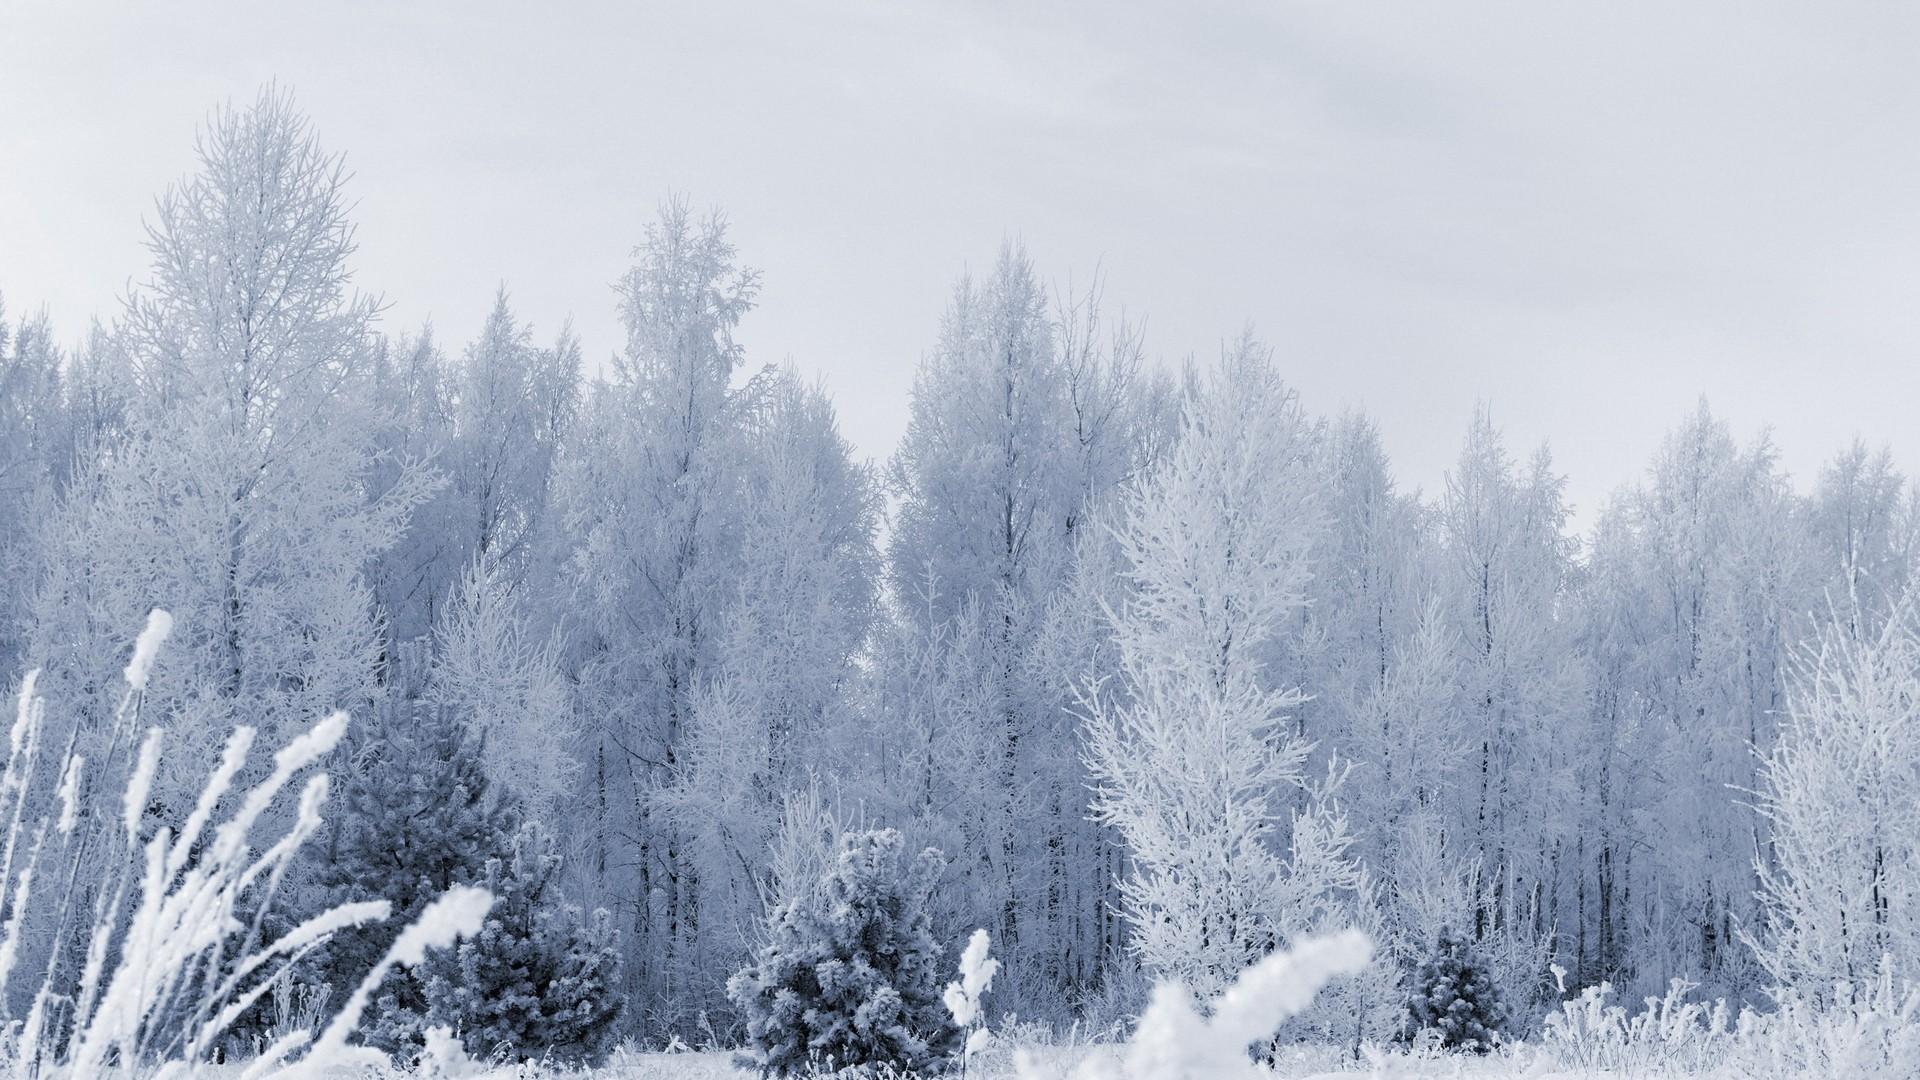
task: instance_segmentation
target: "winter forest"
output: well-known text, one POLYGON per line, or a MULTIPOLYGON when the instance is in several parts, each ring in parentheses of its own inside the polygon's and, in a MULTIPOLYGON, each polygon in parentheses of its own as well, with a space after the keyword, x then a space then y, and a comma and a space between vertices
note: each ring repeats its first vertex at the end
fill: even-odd
POLYGON ((906 437, 884 461, 857 455, 817 377, 735 343, 763 288, 753 244, 693 193, 663 197, 611 295, 626 337, 610 360, 587 356, 567 326, 529 326, 503 284, 483 325, 395 327, 355 284, 354 190, 343 156, 281 90, 212 112, 191 173, 159 195, 147 220, 148 270, 92 327, 53 326, 31 295, 8 295, 0 341, 0 664, 15 707, 0 800, 0 1048, 14 1075, 453 1075, 1090 1077, 1920 1075, 1920 538, 1920 494, 1871 441, 1836 447, 1818 476, 1789 476, 1767 438, 1738 437, 1705 400, 1676 404, 1660 451, 1577 532, 1550 447, 1513 444, 1488 408, 1460 418, 1457 457, 1433 492, 1400 485, 1372 420, 1303 398, 1258 328, 1223 327, 1218 350, 1183 359, 1016 239, 954 282, 915 373, 906 437))

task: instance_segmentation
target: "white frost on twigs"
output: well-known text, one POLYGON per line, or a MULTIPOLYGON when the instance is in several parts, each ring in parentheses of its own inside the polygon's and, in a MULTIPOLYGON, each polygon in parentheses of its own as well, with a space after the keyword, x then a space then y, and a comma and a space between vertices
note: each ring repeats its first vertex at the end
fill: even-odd
MULTIPOLYGON (((989 955, 990 937, 986 929, 975 929, 959 961, 960 981, 948 983, 943 995, 943 999, 956 1024, 962 1028, 971 1028, 981 1017, 980 999, 989 989, 1001 963, 989 955)), ((970 1056, 973 1051, 970 1046, 967 1052, 970 1056)))
POLYGON ((78 789, 86 758, 80 755, 73 755, 68 760, 58 793, 61 809, 57 827, 62 836, 70 835, 77 822, 78 789))
POLYGON ((124 822, 129 842, 137 840, 138 826, 146 805, 158 765, 162 729, 150 726, 142 743, 135 769, 127 784, 123 804, 124 822))
POLYGON ((160 608, 154 608, 150 612, 145 626, 136 642, 133 654, 124 672, 125 678, 132 689, 138 693, 145 690, 157 652, 173 628, 173 619, 169 612, 160 608))
POLYGON ((37 710, 36 701, 36 688, 41 669, 36 668, 28 672, 24 678, 18 695, 16 718, 9 735, 10 755, 9 768, 11 772, 13 760, 18 758, 24 744, 26 732, 33 724, 37 710))

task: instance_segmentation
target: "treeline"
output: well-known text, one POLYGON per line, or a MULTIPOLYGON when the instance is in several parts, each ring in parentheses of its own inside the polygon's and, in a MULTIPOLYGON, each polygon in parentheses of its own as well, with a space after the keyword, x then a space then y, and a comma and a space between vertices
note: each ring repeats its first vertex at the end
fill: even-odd
MULTIPOLYGON (((383 329, 375 302, 353 290, 346 176, 285 98, 271 95, 209 123, 197 172, 162 196, 149 227, 152 271, 115 319, 67 350, 43 314, 17 323, 0 347, 0 666, 40 669, 50 715, 78 718, 74 738, 110 762, 119 669, 149 607, 171 610, 177 627, 145 693, 145 711, 208 764, 236 722, 276 745, 334 707, 369 717, 341 768, 378 791, 396 726, 451 716, 473 747, 485 787, 556 846, 555 894, 611 920, 576 932, 618 950, 624 1031, 646 1039, 734 1030, 724 985, 761 940, 763 917, 843 828, 883 824, 947 855, 932 922, 945 943, 987 927, 1003 965, 994 1007, 1055 1019, 1106 1009, 1182 956, 1254 957, 1316 920, 1360 921, 1388 944, 1386 978, 1415 966, 1447 928, 1490 957, 1511 1002, 1543 1004, 1556 962, 1578 983, 1657 989, 1676 974, 1748 998, 1771 982, 1748 942, 1769 925, 1756 894, 1777 858, 1759 787, 1783 717, 1797 644, 1826 628, 1876 634, 1907 583, 1920 507, 1884 452, 1848 447, 1801 493, 1764 439, 1743 444, 1703 405, 1683 416, 1646 472, 1577 537, 1548 451, 1515 454, 1482 410, 1437 495, 1401 491, 1369 419, 1314 416, 1280 381, 1290 364, 1248 336, 1214 362, 1169 370, 1092 295, 1057 296, 1017 244, 957 286, 915 377, 907 436, 883 467, 863 462, 838 430, 831 398, 796 369, 758 366, 732 338, 760 291, 718 218, 667 202, 616 288, 627 341, 596 374, 569 331, 538 337, 501 295, 468 344, 383 329), (1242 925, 1201 901, 1248 886, 1247 871, 1303 914, 1242 925), (1257 808, 1227 833, 1191 832, 1192 815, 1231 815, 1257 808)), ((375 830, 406 837, 421 801, 366 795, 330 808, 336 864, 375 830)), ((185 817, 202 775, 162 774, 152 818, 185 817)), ((317 902, 362 878, 323 866, 293 892, 317 902)))

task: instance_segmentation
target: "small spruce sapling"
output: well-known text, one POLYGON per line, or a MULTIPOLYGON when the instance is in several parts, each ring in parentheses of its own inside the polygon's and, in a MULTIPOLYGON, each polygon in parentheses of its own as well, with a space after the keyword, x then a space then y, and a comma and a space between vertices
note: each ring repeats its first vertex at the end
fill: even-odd
POLYGON ((940 949, 929 929, 928 899, 946 862, 940 852, 928 848, 903 868, 901 834, 884 828, 842 837, 833 865, 807 891, 784 902, 771 914, 768 941, 751 965, 729 979, 728 994, 747 1019, 748 1045, 740 1063, 766 1075, 799 1076, 817 1068, 875 1070, 889 1068, 920 1074, 940 1072, 959 1045, 959 1031, 945 1009, 934 972, 940 949))
POLYGON ((590 919, 559 901, 555 880, 562 861, 551 840, 529 824, 516 835, 511 859, 492 858, 485 869, 484 886, 499 899, 480 931, 455 949, 432 958, 422 972, 428 1025, 449 1028, 474 1057, 484 1060, 522 1061, 540 1059, 572 1065, 599 1065, 610 1049, 623 1002, 618 992, 620 961, 609 913, 597 910, 590 919))
POLYGON ((1443 928, 1430 958, 1420 966, 1407 1007, 1411 1031, 1432 1030, 1439 1034, 1442 1047, 1484 1053, 1491 1051, 1508 1020, 1507 1010, 1489 967, 1461 937, 1443 928))

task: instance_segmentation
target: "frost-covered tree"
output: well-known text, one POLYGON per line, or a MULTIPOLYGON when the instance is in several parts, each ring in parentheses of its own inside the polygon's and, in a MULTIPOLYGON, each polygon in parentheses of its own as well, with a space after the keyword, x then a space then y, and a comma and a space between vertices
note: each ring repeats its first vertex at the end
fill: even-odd
POLYGON ((1102 320, 1098 290, 1050 305, 1031 261, 1019 245, 1007 244, 987 276, 961 280, 943 317, 938 344, 916 374, 906 435, 889 465, 889 481, 900 501, 887 554, 893 621, 885 648, 900 659, 887 676, 882 703, 893 741, 916 755, 896 795, 906 813, 941 807, 922 821, 955 856, 943 927, 953 933, 988 925, 1008 966, 1003 993, 1057 1002, 1096 981, 1105 952, 1089 934, 1109 896, 1073 886, 1072 882, 1105 879, 1110 850, 1086 823, 1086 785, 1068 705, 1071 671, 1055 664, 1075 649, 1053 609, 1072 570, 1076 547, 1116 485, 1133 472, 1163 426, 1165 384, 1141 377, 1141 341, 1136 328, 1102 320))
POLYGON ((1620 494, 1600 521, 1588 562, 1586 650, 1595 676, 1595 711, 1585 743, 1592 764, 1575 846, 1583 852, 1577 933, 1569 935, 1587 976, 1657 987, 1672 971, 1688 971, 1729 993, 1755 992, 1765 977, 1733 935, 1757 920, 1755 863, 1768 851, 1767 823, 1753 806, 1759 757, 1769 750, 1785 699, 1784 659, 1805 612, 1815 607, 1819 578, 1838 579, 1838 556, 1823 576, 1809 557, 1804 514, 1765 439, 1743 448, 1703 403, 1663 442, 1644 485, 1620 494))
POLYGON ((1577 623, 1567 617, 1573 570, 1573 541, 1567 534, 1563 485, 1544 447, 1523 465, 1510 456, 1487 408, 1476 412, 1456 466, 1449 474, 1438 514, 1440 549, 1435 588, 1454 647, 1455 681, 1467 775, 1445 809, 1451 828, 1461 838, 1461 854, 1478 862, 1482 878, 1470 925, 1462 928, 1498 968, 1506 990, 1516 1001, 1530 999, 1545 986, 1546 964, 1537 947, 1550 939, 1556 920, 1556 887, 1570 834, 1573 753, 1563 735, 1581 713, 1586 675, 1575 646, 1577 623))
MULTIPOLYGON (((854 725, 860 674, 856 664, 876 616, 878 490, 873 477, 838 431, 830 400, 790 368, 765 371, 743 390, 736 444, 743 481, 737 520, 738 570, 726 587, 731 601, 717 621, 713 668, 702 674, 672 784, 658 799, 687 837, 700 882, 699 902, 705 927, 695 972, 730 972, 743 962, 755 941, 771 882, 768 856, 787 796, 842 762, 840 744, 854 725)), ((722 1002, 724 978, 708 976, 705 1001, 722 1002)))
POLYGON ((493 784, 531 814, 544 817, 577 788, 581 768, 575 754, 578 738, 572 700, 558 657, 558 643, 551 637, 537 637, 498 555, 482 551, 466 568, 434 634, 433 655, 425 697, 459 718, 487 747, 484 766, 493 784))
POLYGON ((1490 968, 1461 936, 1443 928, 1437 938, 1429 956, 1413 977, 1408 1007, 1410 1030, 1436 1032, 1443 1047, 1482 1053, 1492 1050, 1510 1023, 1501 993, 1490 968))
MULTIPOLYGON (((1398 940, 1412 950, 1429 946, 1443 926, 1471 923, 1479 864, 1471 852, 1468 833, 1455 812, 1463 796, 1473 759, 1456 680, 1458 643, 1438 599, 1430 596, 1407 635, 1393 646, 1380 686, 1361 703, 1348 735, 1357 766, 1344 800, 1353 816, 1361 855, 1379 876, 1381 897, 1398 940)), ((1419 961, 1419 955, 1403 954, 1391 958, 1407 965, 1419 961)), ((1382 952, 1390 952, 1392 942, 1381 941, 1382 952)))
POLYGON ((1810 501, 1809 529, 1815 569, 1828 584, 1829 596, 1846 605, 1838 612, 1857 633, 1870 633, 1903 593, 1912 564, 1916 525, 1911 504, 1904 496, 1905 483, 1886 447, 1872 453, 1858 440, 1824 467, 1810 501))
POLYGON ((51 320, 45 312, 21 321, 9 336, 3 309, 0 305, 0 670, 16 671, 25 648, 22 632, 35 583, 45 564, 38 546, 69 464, 66 459, 73 449, 63 388, 61 351, 53 344, 51 320))
MULTIPOLYGON (((1396 942, 1418 949, 1431 941, 1441 922, 1470 922, 1470 910, 1430 910, 1446 883, 1433 878, 1426 854, 1431 849, 1465 858, 1466 833, 1452 817, 1469 752, 1458 686, 1459 642, 1441 597, 1432 509, 1397 491, 1378 431, 1366 417, 1349 413, 1315 431, 1315 461, 1327 514, 1315 579, 1278 663, 1313 693, 1295 712, 1295 728, 1316 740, 1319 758, 1338 756, 1355 766, 1340 796, 1355 836, 1354 854, 1374 871, 1390 935, 1376 938, 1376 954, 1408 966, 1419 957, 1396 953, 1396 942)), ((1445 881, 1459 877, 1448 868, 1445 881)))
POLYGON ((1764 920, 1754 942, 1760 962, 1779 985, 1824 1000, 1837 983, 1860 988, 1884 973, 1908 979, 1920 968, 1920 601, 1911 590, 1900 596, 1878 628, 1864 632, 1837 617, 1810 643, 1792 670, 1779 735, 1761 768, 1758 807, 1771 825, 1771 860, 1757 860, 1764 920))
POLYGON ((376 457, 369 484, 371 492, 385 492, 425 466, 442 480, 430 496, 413 509, 402 537, 378 555, 371 573, 376 606, 384 624, 388 650, 428 636, 452 594, 463 564, 458 561, 463 522, 455 522, 443 462, 455 434, 450 365, 438 346, 431 325, 413 334, 379 340, 372 367, 373 393, 382 406, 372 439, 376 457))
POLYGON ((1037 718, 1020 660, 1040 615, 1039 601, 1054 587, 1066 565, 1068 527, 1082 501, 1072 466, 1066 371, 1057 350, 1045 295, 1025 252, 1007 244, 986 280, 962 279, 944 318, 938 346, 916 376, 908 432, 891 465, 891 480, 902 501, 893 527, 889 574, 897 597, 923 591, 928 604, 907 603, 900 608, 916 638, 955 632, 977 639, 977 670, 967 676, 991 699, 970 713, 966 757, 948 762, 945 775, 962 793, 950 804, 964 843, 953 852, 961 872, 983 878, 968 884, 988 909, 966 914, 968 922, 986 923, 1009 956, 1022 949, 1022 823, 1035 817, 1026 803, 1024 764, 1050 752, 1022 742, 1037 718), (948 628, 962 614, 981 625, 948 628))
POLYGON ((564 327, 554 348, 535 347, 530 327, 515 322, 503 286, 478 339, 469 346, 453 380, 454 438, 441 462, 448 474, 453 519, 463 525, 463 560, 484 554, 499 560, 515 584, 523 576, 533 534, 545 514, 553 462, 558 443, 571 421, 578 391, 580 351, 570 329, 564 327))
POLYGON ((429 501, 416 509, 406 536, 380 560, 378 595, 393 641, 408 641, 427 634, 440 619, 472 561, 485 557, 494 563, 508 593, 519 593, 543 548, 559 446, 571 428, 579 401, 581 359, 577 338, 565 327, 551 347, 536 346, 531 327, 515 319, 503 286, 477 338, 451 359, 439 350, 430 327, 380 348, 374 370, 384 419, 376 438, 382 479, 414 463, 429 463, 445 480, 429 501))
POLYGON ((731 380, 743 357, 731 334, 757 293, 758 275, 739 266, 721 218, 697 219, 684 201, 665 205, 617 289, 628 341, 609 381, 591 393, 574 450, 563 469, 564 525, 570 545, 563 574, 572 630, 570 656, 581 713, 593 723, 585 800, 592 810, 585 868, 622 912, 629 984, 651 1007, 674 1008, 697 973, 692 955, 701 933, 698 874, 684 834, 656 802, 679 768, 702 677, 712 668, 737 574, 740 479, 736 449, 737 396, 731 380))
POLYGON ((945 860, 931 848, 902 866, 903 839, 896 830, 884 829, 845 836, 826 876, 773 912, 767 942, 755 961, 729 981, 729 993, 747 1020, 747 1048, 741 1063, 780 1077, 807 1074, 811 1069, 890 1066, 917 1074, 937 1071, 960 1045, 960 1034, 945 1006, 936 968, 941 948, 930 932, 927 904, 945 860))
POLYGON ((1378 430, 1366 417, 1350 413, 1329 424, 1316 438, 1321 484, 1325 493, 1327 535, 1322 539, 1323 571, 1310 588, 1312 604, 1304 610, 1298 664, 1315 689, 1315 698, 1302 709, 1301 722, 1306 732, 1351 753, 1366 701, 1381 691, 1429 590, 1422 507, 1397 490, 1378 430))
MULTIPOLYGON (((174 613, 173 645, 145 691, 153 713, 171 717, 185 760, 211 752, 237 719, 256 725, 270 742, 342 705, 364 709, 377 695, 378 634, 364 574, 372 557, 395 541, 425 486, 416 474, 401 478, 377 495, 368 489, 374 411, 368 393, 374 301, 351 293, 348 261, 354 247, 341 160, 324 152, 286 96, 269 90, 249 107, 216 112, 198 143, 200 171, 164 195, 149 230, 153 280, 130 301, 121 331, 137 391, 111 457, 77 480, 52 526, 47 579, 34 604, 31 651, 46 665, 48 693, 77 709, 84 730, 110 727, 113 707, 106 694, 129 627, 155 604, 174 613)), ((185 812, 183 779, 167 774, 155 789, 156 810, 185 812)))
POLYGON ((1259 957, 1350 913, 1341 911, 1361 883, 1329 784, 1313 784, 1305 767, 1312 745, 1291 728, 1289 712, 1305 697, 1299 686, 1276 684, 1268 662, 1306 597, 1324 511, 1313 478, 1307 424, 1294 393, 1275 374, 1268 351, 1248 336, 1191 388, 1184 404, 1179 438, 1166 461, 1129 488, 1118 536, 1131 595, 1111 613, 1118 650, 1120 693, 1108 699, 1093 685, 1084 691, 1089 759, 1098 782, 1094 811, 1125 840, 1133 866, 1121 888, 1136 951, 1148 967, 1210 998, 1259 957))

